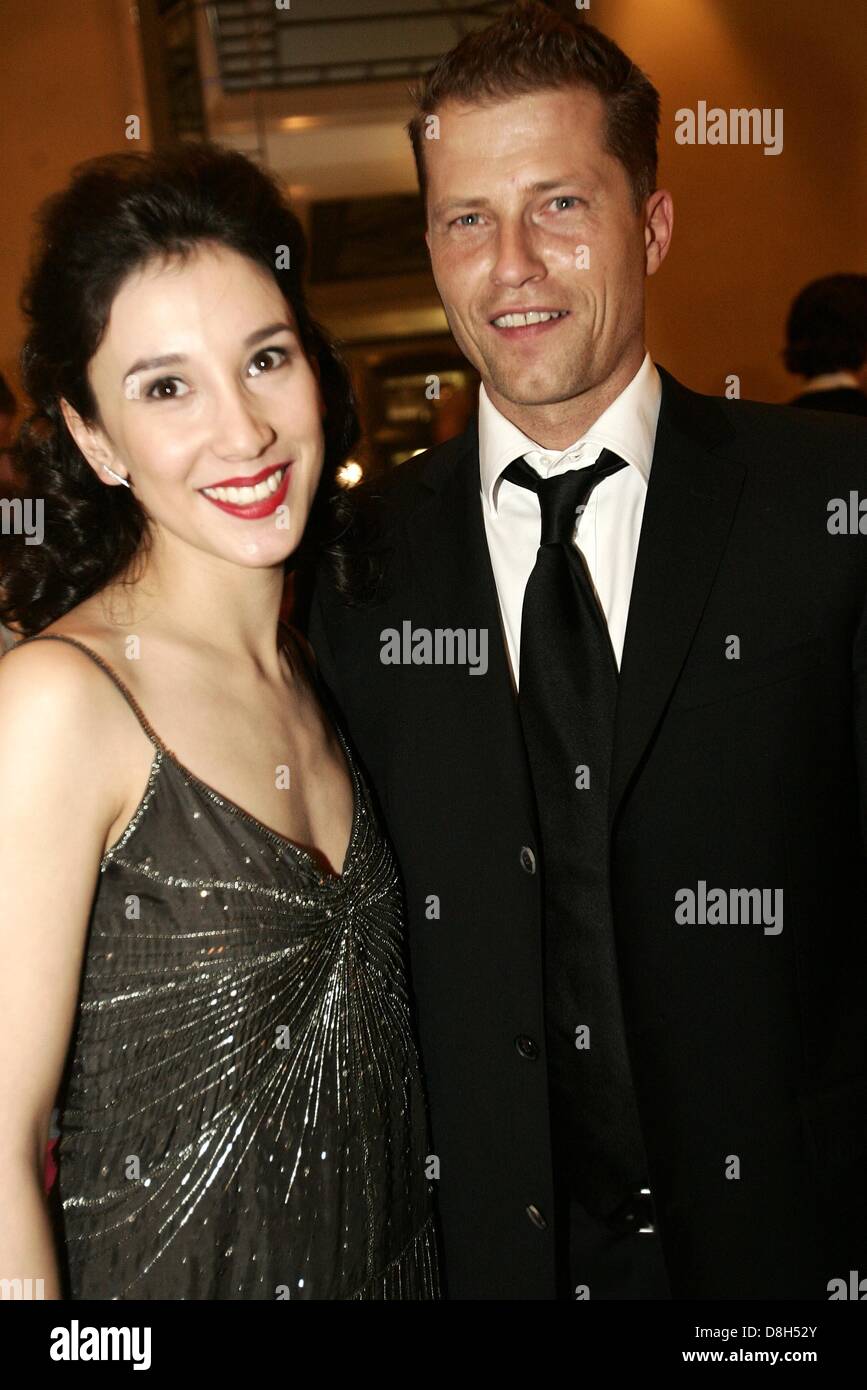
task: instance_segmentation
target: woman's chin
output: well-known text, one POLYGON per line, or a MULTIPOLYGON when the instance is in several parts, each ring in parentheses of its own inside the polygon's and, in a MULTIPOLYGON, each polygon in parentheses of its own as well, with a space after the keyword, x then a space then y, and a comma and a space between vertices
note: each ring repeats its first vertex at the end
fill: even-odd
POLYGON ((265 537, 250 535, 236 543, 226 555, 228 559, 249 568, 266 568, 285 565, 296 552, 301 538, 283 536, 276 538, 272 535, 265 537))

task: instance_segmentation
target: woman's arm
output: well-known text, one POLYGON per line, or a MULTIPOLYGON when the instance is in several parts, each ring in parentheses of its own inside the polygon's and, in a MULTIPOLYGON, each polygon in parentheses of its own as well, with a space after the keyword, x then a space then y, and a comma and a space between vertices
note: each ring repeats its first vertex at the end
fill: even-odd
POLYGON ((124 800, 118 768, 118 713, 108 680, 83 654, 53 641, 14 649, 0 659, 0 1280, 43 1280, 45 1298, 62 1297, 43 1182, 43 1170, 50 1119, 73 1028, 86 933, 106 835, 124 800))

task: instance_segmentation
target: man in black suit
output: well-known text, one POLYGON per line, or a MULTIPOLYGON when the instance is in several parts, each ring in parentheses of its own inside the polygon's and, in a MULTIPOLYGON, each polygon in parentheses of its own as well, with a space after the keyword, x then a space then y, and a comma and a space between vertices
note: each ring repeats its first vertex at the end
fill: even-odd
POLYGON ((655 187, 658 96, 646 77, 603 34, 530 4, 459 44, 424 83, 411 129, 426 204, 432 269, 455 339, 482 376, 478 416, 463 435, 394 470, 380 504, 386 556, 378 591, 363 605, 350 603, 321 574, 311 609, 311 643, 376 789, 405 877, 412 972, 438 1174, 446 1279, 450 1298, 828 1298, 832 1280, 867 1274, 867 932, 865 928, 867 797, 867 474, 864 424, 695 394, 653 363, 644 347, 644 279, 662 264, 672 229, 671 196, 655 187))

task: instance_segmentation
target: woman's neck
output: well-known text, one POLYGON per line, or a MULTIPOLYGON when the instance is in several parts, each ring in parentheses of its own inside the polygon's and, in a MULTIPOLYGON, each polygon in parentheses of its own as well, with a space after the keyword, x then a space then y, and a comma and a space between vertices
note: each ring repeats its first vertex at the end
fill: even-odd
POLYGON ((130 574, 128 583, 118 581, 103 592, 104 610, 111 613, 111 621, 133 632, 155 632, 190 647, 205 648, 236 664, 251 665, 264 675, 280 674, 278 628, 284 585, 283 566, 247 567, 201 551, 155 546, 144 559, 138 574, 130 574))

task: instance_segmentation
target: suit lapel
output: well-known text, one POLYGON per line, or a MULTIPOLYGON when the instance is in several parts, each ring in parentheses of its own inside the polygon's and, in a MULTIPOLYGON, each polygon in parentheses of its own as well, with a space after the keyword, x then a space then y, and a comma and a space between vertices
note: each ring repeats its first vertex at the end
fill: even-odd
POLYGON ((415 511, 406 524, 406 535, 416 583, 428 603, 433 625, 445 627, 488 630, 488 670, 484 676, 472 676, 456 667, 445 687, 450 708, 438 712, 460 730, 460 745, 469 750, 475 764, 498 785, 500 794, 514 800, 514 811, 535 825, 535 804, 500 618, 499 602, 487 544, 480 492, 477 422, 474 417, 464 435, 455 441, 455 452, 448 464, 431 469, 426 480, 432 494, 429 502, 415 511))
POLYGON ((657 727, 685 661, 723 554, 745 476, 744 466, 730 455, 723 464, 711 450, 732 431, 715 404, 685 389, 660 367, 663 389, 656 440, 636 562, 620 672, 611 775, 610 817, 613 821, 630 780, 657 727))

